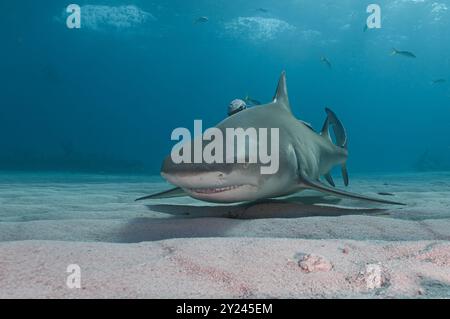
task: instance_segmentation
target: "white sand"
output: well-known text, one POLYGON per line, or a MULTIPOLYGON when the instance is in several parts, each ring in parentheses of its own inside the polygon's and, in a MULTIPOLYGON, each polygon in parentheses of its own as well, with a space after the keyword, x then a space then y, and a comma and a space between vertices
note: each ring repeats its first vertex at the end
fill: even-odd
POLYGON ((450 178, 448 174, 429 174, 355 177, 351 189, 373 195, 380 191, 394 193, 393 199, 409 203, 406 207, 379 206, 328 197, 320 198, 311 193, 300 202, 299 198, 248 206, 220 206, 203 203, 187 198, 151 203, 147 206, 131 201, 138 196, 165 186, 157 180, 94 177, 90 176, 74 177, 8 176, 0 184, 0 298, 48 298, 135 297, 142 298, 275 297, 330 297, 392 298, 414 297, 423 298, 450 297, 450 178), (79 264, 82 271, 82 289, 69 289, 66 285, 68 264, 79 264), (374 286, 374 277, 379 275, 382 283, 374 286), (318 206, 319 202, 328 206, 318 206))
POLYGON ((2 257, 0 264, 0 298, 28 297, 51 298, 59 297, 72 298, 111 297, 142 298, 255 298, 364 297, 450 297, 450 243, 433 241, 427 242, 379 242, 332 240, 210 238, 206 239, 181 239, 135 244, 73 243, 35 241, 0 244, 0 253, 2 257), (334 266, 330 271, 305 272, 297 263, 302 254, 312 254, 321 256, 334 266), (367 264, 381 264, 389 279, 384 286, 369 290, 364 274, 367 264), (76 263, 81 267, 81 279, 82 289, 70 289, 66 288, 67 265, 76 263), (348 253, 342 251, 347 247, 348 253))

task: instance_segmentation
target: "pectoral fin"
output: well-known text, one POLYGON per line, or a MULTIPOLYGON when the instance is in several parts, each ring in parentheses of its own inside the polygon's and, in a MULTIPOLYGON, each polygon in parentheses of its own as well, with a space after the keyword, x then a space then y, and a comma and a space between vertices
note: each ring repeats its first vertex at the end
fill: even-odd
POLYGON ((139 201, 149 199, 162 199, 180 197, 188 196, 183 189, 182 189, 178 187, 169 190, 158 193, 153 194, 136 199, 136 201, 139 201))
POLYGON ((334 195, 339 197, 348 198, 359 200, 363 200, 367 201, 380 203, 384 204, 401 205, 407 205, 402 203, 381 199, 371 197, 355 193, 344 191, 334 188, 332 188, 324 184, 319 181, 315 181, 308 178, 302 176, 301 181, 307 188, 315 190, 320 192, 329 194, 334 195))

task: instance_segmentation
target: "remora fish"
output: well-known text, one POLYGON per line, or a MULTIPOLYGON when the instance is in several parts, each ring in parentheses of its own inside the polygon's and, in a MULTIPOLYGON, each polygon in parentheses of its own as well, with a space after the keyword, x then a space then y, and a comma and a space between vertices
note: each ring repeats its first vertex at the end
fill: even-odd
POLYGON ((167 198, 183 196, 190 196, 197 199, 210 202, 225 203, 252 201, 289 195, 303 190, 310 189, 340 197, 380 203, 404 205, 400 203, 348 192, 324 185, 319 179, 323 175, 331 185, 335 185, 329 171, 336 165, 341 165, 345 186, 349 182, 346 165, 348 155, 346 131, 334 112, 327 108, 327 116, 322 131, 317 133, 309 127, 306 123, 295 118, 291 111, 287 90, 285 73, 283 72, 279 81, 275 96, 271 103, 246 109, 228 117, 216 126, 225 134, 226 128, 279 128, 279 169, 276 174, 264 175, 260 173, 261 163, 227 164, 205 164, 175 164, 169 156, 164 160, 160 174, 168 181, 178 187, 167 191, 140 198, 137 200, 167 198), (333 129, 337 145, 332 142, 329 131, 330 125, 333 129))
POLYGON ((401 51, 394 48, 393 49, 393 50, 391 54, 392 55, 400 55, 406 57, 412 58, 416 58, 416 55, 414 53, 407 51, 401 51))
POLYGON ((248 104, 253 105, 259 105, 263 104, 259 101, 255 99, 254 99, 247 94, 245 98, 244 97, 244 101, 248 104))

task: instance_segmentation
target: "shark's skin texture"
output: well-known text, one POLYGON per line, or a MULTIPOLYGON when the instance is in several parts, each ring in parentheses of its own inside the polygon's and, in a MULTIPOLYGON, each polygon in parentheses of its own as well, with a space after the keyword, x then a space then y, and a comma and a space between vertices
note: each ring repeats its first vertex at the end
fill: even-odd
MULTIPOLYGON (((329 173, 334 166, 340 165, 344 168, 348 156, 345 131, 339 121, 331 111, 327 109, 328 117, 321 133, 315 132, 309 125, 293 116, 289 102, 287 90, 285 73, 283 72, 280 79, 274 99, 271 103, 252 107, 241 111, 227 118, 215 126, 225 133, 226 128, 268 128, 269 133, 271 128, 279 128, 279 169, 275 174, 265 175, 261 174, 261 163, 251 164, 174 164, 170 156, 164 160, 160 174, 170 183, 178 187, 169 191, 144 197, 139 199, 169 198, 187 195, 200 200, 218 203, 225 203, 246 202, 289 195, 305 189, 313 189, 338 196, 392 204, 401 204, 342 191, 326 186, 320 182, 319 178, 325 175, 328 181, 335 186, 329 173), (329 125, 333 125, 337 141, 342 145, 335 145, 329 135, 329 125)), ((344 169, 344 180, 348 180, 344 169)))

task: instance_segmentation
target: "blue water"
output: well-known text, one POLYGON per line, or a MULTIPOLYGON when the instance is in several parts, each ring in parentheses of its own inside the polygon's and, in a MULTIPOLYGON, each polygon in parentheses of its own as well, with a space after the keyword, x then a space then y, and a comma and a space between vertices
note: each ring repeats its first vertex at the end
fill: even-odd
POLYGON ((249 95, 263 102, 271 101, 280 72, 286 69, 291 103, 295 114, 319 130, 325 117, 324 107, 328 106, 338 114, 349 134, 349 172, 398 172, 420 170, 450 170, 450 40, 450 0, 410 1, 402 0, 376 1, 382 7, 382 29, 364 31, 368 1, 353 0, 341 1, 275 1, 183 0, 161 1, 76 1, 90 16, 82 18, 82 29, 67 29, 66 24, 65 2, 55 0, 39 1, 18 0, 0 3, 0 168, 29 170, 112 171, 131 173, 158 173, 162 159, 171 149, 170 133, 178 126, 192 128, 194 119, 202 119, 205 126, 213 126, 224 118, 229 101, 249 95), (416 59, 390 55, 393 48, 414 52, 416 59), (326 56, 332 64, 332 70, 321 62, 320 56, 326 56), (208 16, 207 23, 193 23, 199 16, 208 16), (432 85, 431 80, 446 78, 446 83, 432 85))

